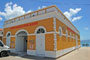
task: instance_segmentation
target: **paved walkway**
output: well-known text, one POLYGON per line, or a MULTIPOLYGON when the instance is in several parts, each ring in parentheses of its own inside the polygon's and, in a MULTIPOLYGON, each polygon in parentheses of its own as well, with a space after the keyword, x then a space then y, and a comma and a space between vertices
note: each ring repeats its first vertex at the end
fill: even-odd
POLYGON ((70 53, 56 60, 90 60, 90 47, 83 47, 70 53))
POLYGON ((27 56, 21 57, 16 55, 12 55, 7 57, 3 57, 1 58, 0 56, 0 60, 90 60, 90 47, 84 47, 82 48, 81 48, 70 53, 61 57, 57 59, 45 58, 36 57, 32 56, 27 56))

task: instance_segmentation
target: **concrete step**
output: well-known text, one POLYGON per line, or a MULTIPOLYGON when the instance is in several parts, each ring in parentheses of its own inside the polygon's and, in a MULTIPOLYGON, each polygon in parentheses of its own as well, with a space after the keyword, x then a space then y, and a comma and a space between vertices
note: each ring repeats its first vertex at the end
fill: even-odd
POLYGON ((27 55, 27 52, 17 52, 15 53, 19 55, 17 56, 23 56, 27 55))

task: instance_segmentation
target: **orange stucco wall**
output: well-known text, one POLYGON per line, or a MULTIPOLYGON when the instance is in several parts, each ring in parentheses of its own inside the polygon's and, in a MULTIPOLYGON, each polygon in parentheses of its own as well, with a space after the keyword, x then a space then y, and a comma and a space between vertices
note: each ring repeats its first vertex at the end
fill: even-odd
MULTIPOLYGON (((76 40, 72 38, 64 36, 65 35, 59 36, 59 34, 57 34, 57 50, 60 50, 68 48, 75 46, 76 46, 76 40)), ((62 33, 65 34, 66 34, 66 29, 68 32, 69 37, 70 36, 70 32, 71 32, 73 36, 76 36, 77 35, 80 42, 80 40, 80 35, 77 34, 67 29, 67 26, 63 23, 57 19, 56 20, 56 31, 59 32, 59 27, 62 27, 62 33), (74 34, 75 35, 73 35, 73 34, 74 34)), ((80 46, 80 43, 79 41, 78 43, 80 46)))
MULTIPOLYGON (((5 28, 4 29, 4 36, 3 41, 6 45, 6 37, 5 39, 6 34, 8 31, 11 32, 11 35, 15 36, 16 32, 22 29, 23 29, 27 30, 29 34, 34 34, 37 27, 42 26, 44 26, 45 27, 47 32, 51 32, 54 31, 53 24, 53 18, 47 18, 49 19, 45 19, 38 21, 34 21, 38 23, 36 25, 28 26, 24 26, 24 24, 22 25, 14 26, 14 28, 13 27, 5 28), (15 28, 16 27, 17 27, 20 26, 20 28, 15 28), (22 27, 23 26, 25 27, 22 27)), ((75 46, 76 46, 76 40, 72 38, 68 37, 67 39, 66 36, 59 36, 59 34, 56 34, 57 40, 57 50, 60 50, 68 48, 75 46)), ((54 33, 50 34, 45 34, 45 50, 48 51, 54 51, 54 33)), ((36 50, 36 35, 31 35, 27 36, 28 43, 27 44, 27 49, 30 50, 36 50), (33 44, 33 48, 30 48, 30 46, 32 46, 33 44), (30 42, 30 40, 33 40, 33 42, 30 42)), ((71 31, 68 30, 66 25, 57 19, 56 20, 56 30, 58 33, 59 27, 62 27, 62 30, 63 34, 66 34, 66 29, 68 32, 68 34, 69 36, 71 31)), ((11 37, 11 45, 10 43, 11 47, 10 45, 11 48, 15 48, 15 37, 11 37)), ((72 34, 77 35, 78 35, 78 40, 79 38, 78 43, 78 45, 80 45, 80 41, 79 43, 80 39, 80 35, 76 34, 72 32, 72 34)), ((30 22, 33 23, 35 22, 30 22)), ((26 23, 29 24, 31 23, 26 23)))
MULTIPOLYGON (((3 42, 6 43, 6 36, 7 32, 11 32, 11 35, 15 36, 16 32, 22 29, 23 29, 27 30, 29 34, 34 34, 37 27, 38 28, 40 26, 44 26, 45 27, 47 32, 51 32, 54 31, 53 26, 53 18, 46 18, 48 19, 38 20, 40 21, 35 21, 37 24, 30 26, 26 26, 26 23, 24 26, 24 24, 20 25, 7 28, 4 28, 4 35, 3 42), (20 28, 19 29, 19 27, 20 27, 20 28)), ((49 51, 53 51, 54 49, 54 45, 53 34, 46 34, 45 37, 45 50, 49 51)), ((27 49, 30 50, 35 50, 36 48, 36 35, 28 35, 27 38, 28 42, 27 45, 27 49), (32 46, 33 44, 33 48, 30 48, 30 46, 32 46), (33 40, 33 42, 30 42, 30 40, 33 40)), ((10 45, 11 48, 15 48, 15 37, 11 37, 11 45, 10 43, 11 47, 10 45)), ((32 23, 27 23, 27 24, 31 24, 35 22, 30 22, 32 23)))
POLYGON ((10 41, 11 39, 10 43, 11 41, 10 45, 10 48, 15 48, 15 37, 11 37, 10 41))
POLYGON ((78 34, 78 45, 80 45, 80 36, 78 34))
POLYGON ((54 34, 46 34, 45 37, 45 50, 48 51, 54 51, 54 34))
MULTIPOLYGON (((38 23, 36 25, 28 26, 29 27, 25 26, 27 27, 22 27, 13 29, 9 29, 12 27, 8 28, 4 28, 4 36, 6 36, 6 34, 9 30, 11 33, 11 35, 15 35, 18 30, 23 29, 27 30, 29 34, 30 34, 34 33, 36 28, 40 26, 44 26, 46 28, 47 32, 55 30, 53 28, 53 18, 47 18, 49 19, 45 19, 38 21, 34 21, 38 23)), ((31 23, 26 23, 29 24, 34 22, 29 22, 31 23)), ((24 25, 23 23, 22 25, 24 25)), ((18 26, 20 26, 19 24, 18 26)))
POLYGON ((3 42, 6 46, 6 38, 3 38, 3 42))
POLYGON ((0 36, 0 40, 2 40, 2 36, 0 36))
POLYGON ((27 38, 28 41, 27 46, 28 50, 36 50, 36 35, 31 35, 33 36, 28 36, 28 40, 27 38), (30 46, 33 46, 33 48, 30 48, 30 46), (33 41, 30 41, 31 40, 33 41))
MULTIPOLYGON (((53 51, 54 49, 54 34, 45 34, 45 50, 48 51, 53 51)), ((27 43, 28 47, 28 50, 36 50, 36 35, 31 35, 33 36, 28 36, 28 45, 27 43), (30 40, 33 40, 33 42, 30 42, 30 40), (33 48, 30 48, 30 46, 33 46, 33 48)))

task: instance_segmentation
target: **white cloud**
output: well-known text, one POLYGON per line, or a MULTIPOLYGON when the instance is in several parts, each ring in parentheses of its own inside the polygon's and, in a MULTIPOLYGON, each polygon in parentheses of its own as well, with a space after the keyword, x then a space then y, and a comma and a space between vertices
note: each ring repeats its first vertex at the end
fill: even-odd
POLYGON ((64 12, 64 14, 70 21, 74 21, 78 20, 82 18, 82 16, 74 17, 72 16, 74 16, 80 12, 81 10, 81 8, 78 8, 74 9, 70 8, 69 11, 64 12))
POLYGON ((72 15, 75 14, 77 14, 80 10, 81 12, 81 8, 78 8, 74 9, 70 8, 70 12, 72 15))
MULTIPOLYGON (((4 12, 1 12, 0 10, 0 16, 2 16, 6 17, 4 18, 8 20, 9 19, 22 15, 26 13, 28 13, 32 11, 33 10, 30 10, 26 12, 23 8, 23 7, 16 5, 18 4, 14 4, 12 2, 6 3, 5 6, 4 12)), ((45 8, 47 6, 39 6, 38 9, 45 8)), ((0 17, 0 21, 1 20, 3 19, 0 17)))
POLYGON ((87 27, 84 28, 85 30, 89 30, 89 28, 87 27))
POLYGON ((47 7, 45 6, 39 6, 38 9, 41 9, 47 7))
POLYGON ((0 17, 0 22, 2 19, 2 17, 0 17))
POLYGON ((79 17, 74 17, 72 20, 72 22, 78 20, 79 20, 83 17, 81 16, 77 16, 79 17))
POLYGON ((46 6, 42 6, 42 8, 46 8, 46 6))
POLYGON ((27 13, 31 12, 31 10, 27 11, 29 12, 24 12, 26 11, 22 8, 24 7, 19 6, 16 4, 12 4, 12 2, 8 2, 10 3, 6 3, 5 8, 5 12, 1 12, 0 10, 0 15, 5 17, 6 19, 10 19, 24 14, 27 13))
POLYGON ((31 10, 30 10, 25 13, 29 13, 33 11, 31 10))
POLYGON ((67 10, 65 13, 64 11, 64 15, 70 20, 71 20, 71 15, 72 17, 71 12, 70 14, 67 10))

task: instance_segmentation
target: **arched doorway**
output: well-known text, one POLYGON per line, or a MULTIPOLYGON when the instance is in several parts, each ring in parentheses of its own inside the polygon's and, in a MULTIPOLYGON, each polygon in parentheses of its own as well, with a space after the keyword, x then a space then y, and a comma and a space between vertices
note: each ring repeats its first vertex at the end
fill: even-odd
POLYGON ((6 44, 9 48, 10 46, 10 38, 11 34, 9 32, 6 36, 6 44))
POLYGON ((36 32, 36 52, 37 56, 44 56, 45 54, 45 31, 46 33, 45 28, 41 27, 39 27, 36 32))
POLYGON ((16 36, 16 46, 15 47, 17 52, 27 52, 27 32, 23 31, 21 31, 17 33, 16 36))

